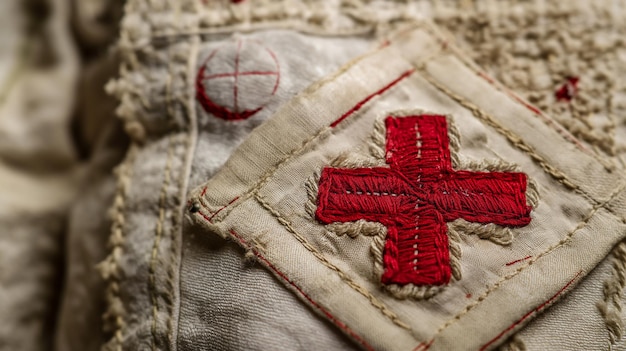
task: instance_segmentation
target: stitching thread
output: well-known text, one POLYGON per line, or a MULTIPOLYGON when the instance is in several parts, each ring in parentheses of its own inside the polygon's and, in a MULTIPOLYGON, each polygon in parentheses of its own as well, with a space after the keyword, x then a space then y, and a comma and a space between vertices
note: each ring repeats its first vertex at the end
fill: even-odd
POLYGON ((486 290, 477 300, 467 306, 454 317, 446 322, 436 331, 431 340, 431 342, 444 330, 448 327, 453 324, 479 304, 485 299, 504 282, 514 277, 541 258, 553 252, 554 250, 570 241, 575 233, 585 227, 595 214, 599 210, 605 206, 624 190, 625 185, 623 184, 613 192, 608 200, 603 203, 595 205, 590 212, 576 227, 557 243, 549 247, 543 252, 532 258, 513 272, 503 277, 486 290))
POLYGON ((610 344, 614 344, 622 338, 624 323, 622 316, 621 317, 623 307, 622 300, 623 291, 626 284, 626 241, 622 241, 612 250, 613 262, 610 276, 605 280, 603 286, 603 300, 597 303, 597 308, 604 320, 606 329, 609 333, 610 344))
POLYGON ((343 330, 356 341, 368 350, 374 350, 374 348, 342 322, 309 296, 284 273, 277 268, 258 251, 253 245, 249 245, 247 241, 233 230, 230 230, 231 235, 237 239, 243 246, 249 250, 268 267, 291 286, 312 305, 320 311, 336 325, 343 330))
POLYGON ((449 284, 451 276, 451 267, 446 223, 461 218, 471 222, 498 224, 504 226, 524 226, 530 222, 530 207, 526 205, 525 195, 527 179, 524 173, 502 172, 473 172, 453 169, 449 146, 446 117, 442 115, 421 114, 415 115, 387 117, 386 160, 388 167, 349 168, 324 168, 320 177, 316 218, 323 223, 348 222, 363 219, 370 222, 379 222, 388 228, 383 258, 384 268, 381 280, 383 284, 414 285, 420 286, 449 284))
POLYGON ((503 336, 512 330, 517 326, 527 319, 532 315, 537 313, 544 309, 551 304, 561 296, 566 289, 572 285, 577 278, 581 275, 583 271, 579 271, 573 278, 556 293, 550 298, 537 307, 526 314, 521 318, 504 330, 494 338, 480 348, 480 351, 483 351, 503 336))
POLYGON ((116 169, 117 179, 117 184, 115 197, 113 202, 111 234, 109 240, 111 251, 109 255, 98 267, 104 280, 109 282, 106 291, 106 296, 108 307, 103 316, 105 323, 105 330, 108 323, 112 323, 113 338, 111 348, 117 351, 122 351, 124 329, 126 325, 124 317, 125 313, 122 301, 120 295, 120 283, 122 272, 119 265, 119 261, 124 252, 125 235, 124 231, 126 208, 126 199, 130 185, 132 176, 132 167, 138 152, 137 144, 132 144, 123 163, 116 169))
POLYGON ((184 134, 180 137, 184 140, 184 162, 180 169, 180 175, 178 181, 179 191, 176 206, 176 211, 172 219, 172 223, 169 266, 168 270, 169 296, 169 316, 167 324, 167 335, 169 339, 171 350, 177 350, 177 329, 174 328, 174 318, 177 318, 176 323, 178 323, 180 298, 180 285, 178 279, 180 276, 181 262, 180 249, 183 238, 182 228, 183 230, 182 220, 185 209, 185 197, 187 193, 188 180, 190 176, 197 135, 197 122, 196 109, 194 105, 194 93, 193 74, 196 68, 196 64, 199 46, 199 38, 192 38, 187 71, 187 100, 180 102, 186 107, 188 119, 188 134, 184 134), (178 269, 178 276, 176 276, 175 269, 178 269))
POLYGON ((156 281, 156 271, 157 261, 159 261, 159 249, 163 233, 163 227, 165 219, 166 206, 167 190, 170 183, 171 173, 171 167, 173 155, 173 137, 170 136, 168 141, 167 158, 164 170, 164 178, 161 189, 159 199, 159 207, 158 211, 159 215, 155 230, 155 237, 152 248, 149 269, 149 289, 152 308, 152 316, 151 331, 152 335, 151 348, 154 351, 157 347, 156 343, 157 337, 157 322, 159 309, 158 305, 158 301, 156 281))
POLYGON ((361 286, 354 281, 341 270, 330 262, 310 243, 300 234, 295 229, 292 225, 291 222, 284 217, 276 210, 257 192, 255 192, 254 197, 258 203, 277 219, 279 223, 285 227, 294 237, 299 242, 321 262, 326 267, 336 272, 339 277, 349 286, 354 290, 369 300, 371 304, 379 310, 386 317, 392 322, 402 328, 411 331, 412 330, 408 324, 404 322, 381 301, 374 296, 365 288, 361 286))
MULTIPOLYGON (((289 161, 316 140, 323 137, 331 131, 333 127, 329 127, 322 128, 322 129, 312 136, 304 141, 300 147, 295 149, 290 152, 272 168, 264 174, 260 180, 243 195, 238 198, 242 199, 246 199, 250 197, 252 193, 256 192, 265 185, 274 174, 281 166, 289 161)), ((365 105, 375 97, 380 96, 399 83, 404 79, 396 79, 392 81, 394 84, 385 86, 384 88, 364 98, 361 102, 357 103, 358 108, 352 108, 348 111, 352 113, 348 115, 342 115, 342 121, 348 117, 359 113, 365 105)), ((342 73, 351 67, 351 65, 341 70, 327 80, 317 83, 313 89, 318 89, 322 86, 331 81, 338 75, 342 73)), ((199 199, 200 204, 209 211, 209 207, 202 195, 199 199)), ((412 69, 402 73, 399 77, 404 78, 409 76, 416 70, 412 69)), ((223 214, 223 216, 227 216, 233 208, 232 207, 223 214)), ((336 121, 332 123, 336 125, 340 122, 336 121)), ((359 59, 363 59, 368 56, 364 56, 359 59)), ((353 62, 354 65, 359 60, 353 62)), ((233 204, 235 201, 231 201, 233 204)))
POLYGON ((526 257, 509 262, 504 265, 506 266, 510 266, 515 264, 518 263, 522 262, 528 259, 532 258, 532 256, 526 256, 526 257))
POLYGON ((374 93, 368 96, 355 105, 354 107, 346 112, 336 120, 330 124, 330 128, 334 128, 345 119, 351 115, 355 112, 361 109, 363 105, 364 105, 372 99, 377 96, 384 94, 388 90, 394 86, 399 82, 410 75, 415 72, 415 69, 411 69, 406 71, 397 78, 385 86, 374 93))

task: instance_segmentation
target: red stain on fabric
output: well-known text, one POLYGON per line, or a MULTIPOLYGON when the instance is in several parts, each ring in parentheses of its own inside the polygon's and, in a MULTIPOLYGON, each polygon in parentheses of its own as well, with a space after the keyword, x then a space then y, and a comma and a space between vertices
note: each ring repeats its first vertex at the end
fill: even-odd
POLYGON ((385 121, 387 129, 386 162, 390 167, 356 168, 324 168, 319 183, 317 218, 321 223, 350 222, 362 219, 383 224, 388 228, 383 257, 384 271, 381 280, 384 284, 444 285, 450 281, 451 273, 447 227, 446 223, 461 218, 467 221, 486 224, 491 223, 511 227, 526 226, 531 220, 530 214, 531 208, 526 203, 527 176, 523 173, 458 171, 452 169, 446 117, 439 115, 420 115, 405 117, 388 117, 385 121))
POLYGON ((569 102, 577 95, 578 89, 579 77, 568 77, 565 83, 555 92, 555 96, 558 101, 564 101, 569 102))

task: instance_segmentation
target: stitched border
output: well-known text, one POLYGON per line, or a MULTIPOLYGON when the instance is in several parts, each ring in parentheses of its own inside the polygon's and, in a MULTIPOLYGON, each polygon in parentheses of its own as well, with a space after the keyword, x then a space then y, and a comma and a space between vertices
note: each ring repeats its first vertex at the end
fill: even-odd
POLYGON ((315 308, 317 309, 336 325, 341 329, 343 329, 346 333, 367 350, 374 350, 374 348, 370 345, 350 328, 318 303, 309 296, 283 272, 279 270, 256 249, 253 245, 249 245, 247 241, 233 230, 230 230, 231 235, 239 241, 242 246, 248 250, 251 250, 255 257, 261 260, 261 262, 277 274, 281 278, 288 283, 315 308))
MULTIPOLYGON (((612 195, 610 200, 605 202, 601 205, 596 205, 587 218, 583 221, 565 238, 542 254, 538 256, 525 266, 521 267, 511 276, 506 276, 509 278, 500 281, 494 285, 482 295, 476 303, 468 305, 462 314, 454 318, 453 320, 460 318, 460 316, 468 312, 478 303, 483 300, 505 280, 507 280, 511 278, 533 262, 534 262, 539 258, 552 252, 555 248, 560 246, 567 242, 573 235, 577 231, 583 227, 591 218, 599 208, 605 206, 618 192, 617 192, 612 195)), ((274 169, 269 172, 273 172, 307 146, 308 144, 328 130, 323 128, 320 132, 304 142, 304 145, 300 148, 291 152, 288 156, 276 165, 274 169)), ((267 174, 262 180, 258 182, 255 188, 263 185, 267 180, 271 174, 267 174)), ((548 166, 557 172, 557 177, 560 172, 542 160, 545 166, 548 166)), ((444 327, 435 334, 437 335, 448 326, 444 324, 444 327)), ((208 209, 208 207, 201 197, 202 204, 208 209)), ((514 139, 511 141, 521 141, 521 139, 514 139)), ((569 186, 577 187, 570 182, 569 186)), ((598 202, 590 198, 593 202, 597 203, 598 202)), ((227 211, 225 215, 226 215, 231 211, 227 211)), ((566 177, 561 179, 567 180, 566 177)), ((248 197, 250 196, 248 192, 248 197)))
POLYGON ((164 169, 164 177, 159 198, 158 219, 155 230, 155 236, 151 252, 149 268, 149 281, 148 288, 150 297, 152 313, 151 332, 152 335, 151 346, 152 351, 156 350, 158 311, 159 313, 157 288, 156 279, 156 267, 159 260, 159 249, 163 233, 163 227, 165 220, 167 189, 170 184, 172 160, 173 156, 173 148, 174 144, 172 135, 168 139, 167 157, 164 169))
MULTIPOLYGON (((251 187, 243 194, 239 196, 240 201, 249 198, 255 192, 262 188, 271 178, 279 168, 301 152, 318 139, 323 137, 327 134, 341 122, 351 116, 358 115, 369 102, 375 98, 384 94, 415 72, 414 68, 405 71, 397 78, 387 85, 366 97, 349 110, 350 114, 345 114, 340 117, 341 120, 337 120, 331 123, 328 127, 324 127, 311 137, 305 140, 299 148, 293 150, 278 162, 259 179, 256 184, 251 187)), ((339 75, 347 70, 361 60, 368 56, 368 54, 356 60, 350 65, 341 70, 333 76, 328 79, 314 85, 315 90, 332 81, 339 75)), ((210 212, 209 207, 202 195, 198 199, 201 205, 210 212)), ((236 206, 227 209, 222 215, 222 218, 226 217, 236 206)), ((224 210, 230 204, 237 202, 237 197, 229 203, 217 212, 224 210)), ((370 55, 380 50, 380 49, 370 53, 370 55)), ((218 222, 222 219, 218 217, 218 222)))
POLYGON ((574 190, 593 200, 589 195, 585 193, 563 173, 548 163, 543 157, 536 153, 534 149, 523 141, 523 139, 499 124, 489 115, 477 106, 458 95, 442 85, 426 71, 425 66, 418 67, 421 76, 433 86, 451 98, 459 104, 469 110, 475 117, 484 122, 509 140, 509 142, 529 156, 543 168, 545 172, 552 176, 556 180, 569 189, 574 190))
POLYGON ((125 232, 126 198, 128 194, 128 190, 131 184, 133 170, 132 165, 137 157, 138 149, 137 145, 133 143, 130 148, 123 163, 116 169, 117 179, 117 186, 112 208, 112 223, 109 244, 111 248, 110 254, 98 266, 102 276, 108 283, 106 290, 106 298, 108 306, 103 315, 105 322, 105 333, 107 328, 107 322, 113 324, 113 338, 110 342, 111 348, 117 351, 122 351, 124 331, 126 326, 123 303, 119 294, 122 272, 119 266, 120 257, 124 254, 125 232))
POLYGON ((608 333, 610 344, 614 345, 621 340, 623 334, 624 322, 622 315, 623 305, 622 298, 624 287, 626 284, 626 274, 624 273, 626 269, 626 240, 623 240, 613 248, 611 253, 612 259, 612 264, 610 276, 605 279, 603 285, 603 299, 596 304, 597 309, 604 321, 605 327, 608 333))
POLYGON ((613 192, 608 200, 600 204, 595 205, 587 216, 569 233, 565 237, 555 244, 549 247, 543 252, 526 261, 524 265, 521 266, 511 273, 503 277, 498 281, 490 286, 484 293, 479 296, 477 300, 469 304, 460 312, 457 315, 446 322, 437 330, 430 340, 429 344, 431 344, 441 332, 453 324, 479 304, 485 299, 494 291, 498 289, 502 283, 516 276, 539 259, 551 253, 556 249, 562 246, 570 241, 575 233, 585 227, 597 212, 599 210, 604 207, 623 191, 626 185, 622 184, 613 192))
POLYGON ((373 306, 380 310, 380 312, 392 322, 402 328, 412 332, 412 330, 408 324, 403 321, 381 301, 374 296, 365 288, 359 285, 348 276, 341 270, 329 261, 311 244, 302 235, 297 232, 290 222, 276 210, 256 191, 253 196, 258 203, 267 211, 276 218, 279 223, 284 226, 286 230, 290 232, 294 237, 297 240, 321 262, 326 267, 336 272, 339 277, 350 287, 357 292, 368 299, 373 306))
POLYGON ((550 298, 534 309, 529 312, 523 316, 518 320, 512 324, 491 340, 485 344, 480 348, 480 351, 484 351, 491 345, 521 324, 525 320, 546 308, 556 301, 575 281, 584 271, 579 271, 573 278, 556 293, 550 298))
POLYGON ((179 201, 177 204, 177 211, 172 221, 172 227, 170 261, 170 266, 168 270, 168 274, 171 285, 171 296, 170 303, 171 309, 168 321, 168 335, 170 339, 170 349, 173 351, 177 350, 177 345, 178 329, 174 327, 174 319, 176 319, 176 326, 179 326, 180 310, 180 286, 179 282, 182 266, 181 250, 183 238, 183 231, 182 219, 186 209, 186 204, 184 200, 187 194, 187 189, 191 171, 194 154, 197 143, 198 130, 195 104, 194 77, 199 49, 199 38, 196 37, 191 40, 191 45, 187 71, 187 102, 182 104, 186 109, 189 123, 188 134, 185 138, 184 164, 180 173, 179 184, 179 201))

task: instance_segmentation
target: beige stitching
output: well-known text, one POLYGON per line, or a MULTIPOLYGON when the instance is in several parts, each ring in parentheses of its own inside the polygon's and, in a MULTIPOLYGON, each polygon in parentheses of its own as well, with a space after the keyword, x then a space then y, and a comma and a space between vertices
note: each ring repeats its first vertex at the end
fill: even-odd
POLYGON ((527 154, 544 169, 544 171, 550 175, 559 182, 571 190, 576 190, 580 191, 579 187, 575 184, 563 173, 551 165, 530 146, 525 143, 522 138, 516 135, 512 132, 499 124, 489 115, 479 108, 479 107, 453 92, 438 82, 426 71, 424 66, 417 67, 423 75, 421 76, 436 88, 450 97, 458 103, 472 112, 474 116, 483 121, 508 139, 516 147, 527 154))
MULTIPOLYGON (((180 251, 179 239, 182 243, 182 217, 185 210, 185 204, 184 199, 187 193, 188 180, 190 176, 197 135, 197 119, 195 105, 195 85, 193 84, 199 47, 199 42, 198 38, 194 38, 191 42, 187 76, 188 96, 188 101, 180 101, 181 104, 186 107, 187 111, 189 127, 188 134, 183 134, 182 138, 184 142, 185 152, 184 165, 182 166, 178 183, 180 191, 178 196, 178 200, 176 213, 173 217, 172 222, 170 261, 168 272, 168 278, 170 285, 170 307, 168 323, 168 336, 170 339, 170 350, 177 350, 177 331, 174 327, 174 314, 179 313, 180 291, 174 297, 174 291, 176 288, 180 289, 175 274, 175 269, 178 269, 178 276, 180 276, 180 251)), ((179 314, 175 317, 179 318, 179 314)))
POLYGON ((575 233, 586 226, 596 213, 599 210, 605 206, 624 190, 626 184, 622 184, 613 192, 608 200, 600 204, 595 205, 587 216, 569 233, 562 239, 559 242, 548 248, 543 252, 532 258, 513 272, 503 277, 497 282, 495 283, 472 303, 467 305, 464 310, 458 313, 456 316, 449 320, 440 327, 430 339, 433 340, 444 330, 448 327, 453 324, 487 298, 491 293, 499 288, 502 283, 514 277, 541 258, 551 253, 558 248, 570 241, 575 233))
POLYGON ((622 316, 621 317, 623 307, 622 298, 623 291, 626 284, 626 241, 622 241, 612 250, 613 261, 611 275, 604 281, 603 288, 603 292, 604 298, 598 302, 596 306, 604 320, 606 328, 609 334, 609 338, 612 346, 622 338, 624 323, 622 316))
POLYGON ((167 191, 167 189, 170 183, 171 173, 171 166, 173 155, 173 137, 170 136, 168 142, 167 158, 164 173, 164 178, 161 189, 159 200, 159 216, 155 230, 155 238, 152 249, 149 270, 149 285, 150 297, 152 308, 152 319, 151 330, 152 336, 151 347, 153 351, 156 349, 158 306, 156 286, 156 267, 158 259, 160 245, 163 233, 163 227, 165 219, 167 191))
POLYGON ((107 309, 102 316, 105 322, 104 330, 108 329, 108 324, 113 324, 112 327, 113 336, 111 348, 117 351, 122 351, 124 329, 126 325, 124 318, 125 311, 120 296, 120 282, 122 273, 119 264, 120 259, 124 252, 125 235, 124 230, 126 207, 125 209, 126 199, 132 176, 132 167, 138 152, 138 148, 136 144, 132 144, 123 163, 116 169, 117 181, 116 193, 111 211, 112 215, 112 219, 111 234, 109 240, 109 244, 111 248, 109 256, 102 262, 98 266, 100 272, 105 281, 109 280, 106 290, 107 309))
POLYGON ((381 301, 374 296, 365 288, 358 284, 337 267, 330 262, 310 243, 300 234, 295 229, 289 221, 276 210, 256 191, 255 191, 253 195, 257 202, 273 216, 277 219, 279 223, 285 227, 292 235, 326 267, 336 272, 339 277, 349 286, 354 290, 369 300, 371 304, 382 312, 382 314, 399 327, 412 331, 409 325, 403 321, 381 301))

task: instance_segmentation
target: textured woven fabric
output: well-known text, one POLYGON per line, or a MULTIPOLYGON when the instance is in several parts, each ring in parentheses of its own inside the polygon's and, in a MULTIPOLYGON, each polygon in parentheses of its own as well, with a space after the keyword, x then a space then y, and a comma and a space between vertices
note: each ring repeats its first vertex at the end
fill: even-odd
POLYGON ((623 170, 625 150, 626 86, 621 78, 626 70, 626 4, 622 1, 465 1, 149 0, 110 1, 10 0, 0 6, 0 190, 0 350, 190 350, 309 349, 452 350, 456 349, 561 350, 625 349, 623 303, 625 263, 623 170), (448 141, 440 135, 431 146, 423 129, 403 125, 400 131, 418 147, 406 154, 419 158, 448 145, 451 169, 443 171, 436 156, 432 172, 411 171, 410 163, 398 163, 409 175, 376 177, 390 168, 386 119, 432 114, 446 116, 448 141), (514 182, 469 186, 444 176, 463 173, 493 178, 505 174, 516 174, 514 182), (333 220, 316 215, 330 180, 334 186, 333 220), (331 178, 329 171, 362 176, 363 182, 331 178), (400 278, 390 278, 396 261, 388 257, 403 257, 400 278), (383 192, 403 197, 381 203, 383 192), (396 214, 393 226, 379 215, 396 214), (510 215, 515 225, 493 218, 510 215), (511 202, 495 201, 496 193, 511 202))

